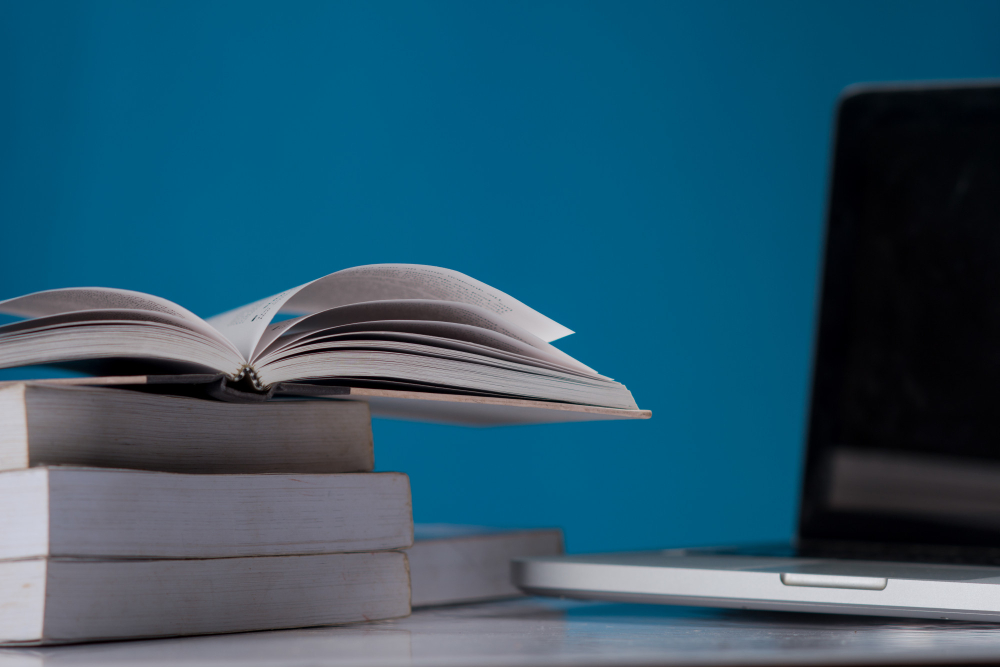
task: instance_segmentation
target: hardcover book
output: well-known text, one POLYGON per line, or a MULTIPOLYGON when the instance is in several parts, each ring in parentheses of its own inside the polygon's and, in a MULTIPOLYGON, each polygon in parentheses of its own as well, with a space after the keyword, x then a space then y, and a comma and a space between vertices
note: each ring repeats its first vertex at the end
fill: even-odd
POLYGON ((0 312, 23 319, 0 326, 0 368, 52 364, 104 376, 140 377, 135 384, 203 387, 213 397, 233 401, 262 401, 277 396, 343 396, 368 392, 377 398, 418 399, 431 394, 461 396, 464 404, 503 405, 504 399, 525 402, 514 407, 529 408, 539 403, 581 406, 577 414, 597 418, 645 418, 650 414, 639 409, 626 387, 576 360, 550 343, 573 332, 510 296, 468 276, 442 268, 404 264, 380 264, 347 269, 205 320, 167 299, 126 290, 105 288, 68 288, 40 292, 0 302, 0 312))

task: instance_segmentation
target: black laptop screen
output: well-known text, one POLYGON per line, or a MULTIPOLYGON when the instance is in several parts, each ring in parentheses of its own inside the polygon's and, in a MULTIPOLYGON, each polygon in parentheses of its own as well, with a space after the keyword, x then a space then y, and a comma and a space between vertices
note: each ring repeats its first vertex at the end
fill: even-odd
POLYGON ((853 542, 1000 547, 1000 86, 927 90, 874 90, 849 96, 841 104, 834 161, 800 531, 802 543, 853 542))

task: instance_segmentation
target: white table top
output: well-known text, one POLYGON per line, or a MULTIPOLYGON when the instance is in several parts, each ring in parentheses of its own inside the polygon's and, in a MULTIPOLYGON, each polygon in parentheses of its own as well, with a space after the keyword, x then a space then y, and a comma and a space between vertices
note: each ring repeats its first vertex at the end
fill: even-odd
POLYGON ((404 620, 338 627, 40 648, 0 649, 0 667, 108 665, 257 666, 427 665, 465 666, 632 665, 879 664, 969 662, 1000 662, 1000 625, 974 623, 700 609, 674 607, 574 602, 533 598, 498 603, 419 610, 404 620))

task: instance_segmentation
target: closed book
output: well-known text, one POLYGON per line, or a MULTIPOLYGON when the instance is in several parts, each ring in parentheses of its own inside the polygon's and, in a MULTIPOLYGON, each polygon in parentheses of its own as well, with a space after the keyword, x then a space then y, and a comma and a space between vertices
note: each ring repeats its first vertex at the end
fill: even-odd
POLYGON ((374 465, 370 412, 367 404, 326 399, 272 401, 260 404, 241 404, 99 387, 62 386, 27 382, 0 386, 0 471, 47 465, 71 465, 154 470, 187 473, 333 473, 370 471, 374 465))
POLYGON ((412 588, 412 603, 413 607, 485 601, 520 596, 522 592, 510 582, 510 561, 514 558, 531 556, 558 555, 563 553, 563 537, 560 529, 528 529, 518 530, 447 524, 416 524, 414 545, 407 551, 410 561, 412 588))
POLYGON ((161 558, 210 558, 353 552, 406 548, 412 544, 413 527, 409 479, 402 473, 304 475, 192 475, 152 472, 54 467, 0 473, 0 559, 46 557, 161 558))
POLYGON ((184 560, 119 560, 40 558, 0 561, 0 644, 44 644, 250 631, 317 626, 402 617, 410 613, 407 556, 400 551, 362 553, 184 560))

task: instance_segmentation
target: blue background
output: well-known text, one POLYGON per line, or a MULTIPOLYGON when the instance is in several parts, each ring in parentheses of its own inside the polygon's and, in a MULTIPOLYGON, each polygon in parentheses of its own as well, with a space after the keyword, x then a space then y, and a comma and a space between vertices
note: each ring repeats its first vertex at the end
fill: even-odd
POLYGON ((120 286, 162 295, 207 316, 345 267, 376 262, 412 262, 451 267, 496 286, 578 332, 558 345, 586 363, 624 382, 655 418, 650 421, 480 430, 382 421, 375 423, 378 467, 411 473, 417 520, 505 525, 562 525, 573 552, 788 538, 794 530, 832 111, 840 88, 855 81, 1000 76, 1000 2, 422 2, 198 2, 3 2, 0 12, 0 299, 58 286, 120 286))

